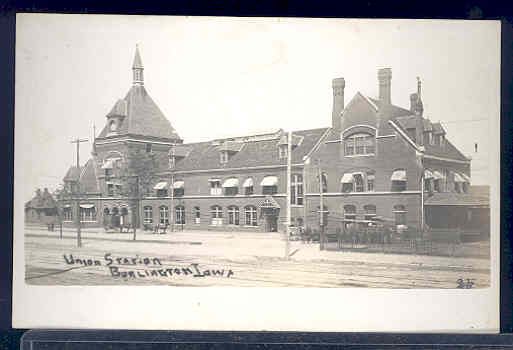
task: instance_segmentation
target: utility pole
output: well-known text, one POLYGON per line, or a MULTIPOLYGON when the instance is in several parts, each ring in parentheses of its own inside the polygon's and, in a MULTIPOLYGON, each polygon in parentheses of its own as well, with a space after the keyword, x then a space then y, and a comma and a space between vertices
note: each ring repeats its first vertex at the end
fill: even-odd
POLYGON ((285 259, 288 260, 290 255, 290 237, 291 215, 291 179, 292 173, 291 169, 292 163, 291 157, 292 147, 292 132, 288 131, 287 144, 287 194, 286 219, 285 242, 286 240, 285 251, 285 259))
POLYGON ((170 187, 171 194, 170 192, 171 202, 171 206, 169 214, 171 228, 171 232, 175 231, 174 230, 174 183, 175 181, 174 174, 171 174, 171 183, 169 189, 170 187))
POLYGON ((324 230, 325 226, 324 219, 324 202, 323 193, 322 178, 322 174, 321 161, 322 160, 318 159, 318 175, 319 185, 320 211, 320 250, 324 250, 325 233, 324 230))
POLYGON ((81 193, 80 188, 80 143, 87 142, 89 139, 81 139, 77 138, 69 142, 76 144, 76 160, 77 176, 75 193, 76 195, 76 214, 77 236, 77 247, 82 247, 81 236, 81 229, 80 206, 80 197, 81 193))

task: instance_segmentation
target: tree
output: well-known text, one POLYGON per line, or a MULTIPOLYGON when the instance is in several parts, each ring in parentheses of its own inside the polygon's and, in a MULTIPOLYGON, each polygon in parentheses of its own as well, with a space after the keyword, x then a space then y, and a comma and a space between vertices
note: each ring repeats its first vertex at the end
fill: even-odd
POLYGON ((133 240, 136 240, 136 232, 137 228, 140 224, 139 219, 139 206, 140 200, 151 192, 151 187, 154 181, 157 168, 157 163, 154 152, 147 152, 143 149, 141 149, 136 146, 131 146, 128 150, 125 161, 121 166, 119 170, 119 179, 122 185, 120 194, 127 199, 132 214, 133 240))

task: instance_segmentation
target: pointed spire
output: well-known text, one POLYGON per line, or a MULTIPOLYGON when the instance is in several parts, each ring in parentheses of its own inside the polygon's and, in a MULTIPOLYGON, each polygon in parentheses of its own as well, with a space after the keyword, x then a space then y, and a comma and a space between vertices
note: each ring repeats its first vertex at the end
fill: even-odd
POLYGON ((132 68, 133 72, 133 84, 136 85, 143 85, 144 83, 143 72, 144 68, 142 64, 142 61, 140 56, 138 44, 136 44, 136 49, 132 68))

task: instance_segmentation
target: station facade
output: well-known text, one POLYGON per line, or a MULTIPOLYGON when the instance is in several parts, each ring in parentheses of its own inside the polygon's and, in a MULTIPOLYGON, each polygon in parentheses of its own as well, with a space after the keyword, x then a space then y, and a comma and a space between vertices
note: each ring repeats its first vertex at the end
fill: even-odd
MULTIPOLYGON (((185 143, 149 95, 144 86, 144 70, 138 49, 132 66, 133 84, 126 96, 116 102, 106 117, 105 127, 95 139, 91 159, 79 169, 71 167, 64 178, 65 193, 80 193, 80 215, 83 226, 117 227, 129 224, 150 229, 158 225, 195 229, 232 231, 281 231, 286 223, 288 134, 280 129, 268 134, 251 135, 194 143, 185 143)), ((347 219, 383 220, 418 229, 423 225, 439 226, 432 213, 439 208, 438 201, 464 212, 480 206, 469 191, 470 181, 470 161, 449 140, 441 124, 432 122, 423 115, 420 80, 417 84, 417 91, 410 96, 410 108, 397 107, 391 102, 392 72, 388 68, 378 70, 379 97, 371 98, 358 92, 346 105, 344 99, 344 78, 333 79, 333 109, 330 127, 291 132, 291 207, 292 225, 319 229, 321 222, 329 230, 339 228, 347 219)), ((61 196, 60 201, 65 223, 72 225, 76 213, 71 196, 61 196)))

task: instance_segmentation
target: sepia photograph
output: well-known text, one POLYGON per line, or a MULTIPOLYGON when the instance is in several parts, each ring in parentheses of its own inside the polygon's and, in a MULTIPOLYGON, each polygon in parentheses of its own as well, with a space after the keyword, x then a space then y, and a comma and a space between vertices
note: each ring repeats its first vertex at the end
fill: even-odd
POLYGON ((278 18, 235 18, 20 14, 17 19, 16 75, 15 220, 15 284, 22 288, 80 286, 85 294, 88 286, 135 286, 200 287, 195 293, 215 287, 246 287, 249 294, 263 287, 279 288, 284 293, 323 289, 351 291, 354 295, 377 288, 385 294, 400 290, 449 290, 463 294, 480 290, 498 297, 499 202, 500 25, 491 21, 366 20, 278 18))

